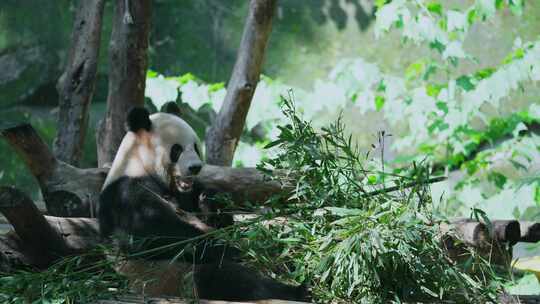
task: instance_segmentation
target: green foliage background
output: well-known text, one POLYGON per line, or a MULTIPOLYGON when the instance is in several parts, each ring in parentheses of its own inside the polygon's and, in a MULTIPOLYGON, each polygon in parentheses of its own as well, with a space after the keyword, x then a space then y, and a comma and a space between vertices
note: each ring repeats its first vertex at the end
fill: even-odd
MULTIPOLYGON (((309 1, 280 1, 264 69, 264 76, 257 89, 235 160, 235 166, 251 166, 272 158, 271 152, 261 150, 267 143, 278 139, 279 127, 288 121, 281 113, 281 96, 292 90, 298 109, 311 124, 316 132, 325 133, 323 127, 341 117, 345 133, 366 157, 362 166, 370 172, 365 181, 373 186, 391 183, 386 174, 401 174, 411 162, 429 164, 435 174, 448 175, 448 181, 433 185, 431 191, 437 211, 447 216, 467 216, 472 208, 481 208, 492 218, 537 220, 540 213, 540 138, 538 132, 540 117, 539 87, 540 59, 540 2, 521 0, 414 0, 375 1, 376 10, 361 6, 360 1, 313 0, 309 1)), ((194 0, 187 1, 155 0, 147 90, 148 106, 156 110, 167 101, 174 101, 190 111, 189 121, 202 135, 222 101, 240 37, 246 10, 246 1, 194 0)), ((49 144, 57 131, 54 121, 57 97, 54 86, 66 56, 74 4, 69 1, 4 0, 0 7, 0 61, 18 59, 11 72, 0 75, 0 122, 2 126, 22 121, 32 123, 49 144)), ((4 141, 0 143, 0 183, 18 186, 40 199, 35 182, 4 141)), ((107 53, 105 47, 101 55, 98 81, 82 167, 95 166, 95 125, 103 114, 106 93, 107 53)), ((111 3, 106 8, 103 45, 107 45, 110 31, 111 3)), ((294 247, 296 241, 288 238, 285 242, 294 247)), ((530 255, 536 251, 522 251, 518 255, 530 255)))

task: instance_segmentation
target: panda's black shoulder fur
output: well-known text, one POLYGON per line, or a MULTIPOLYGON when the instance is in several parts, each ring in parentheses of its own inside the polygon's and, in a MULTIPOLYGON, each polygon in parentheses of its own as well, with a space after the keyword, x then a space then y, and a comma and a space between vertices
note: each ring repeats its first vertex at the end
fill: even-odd
MULTIPOLYGON (((192 223, 179 217, 177 213, 177 208, 190 212, 199 211, 198 200, 200 193, 198 186, 188 193, 172 193, 167 185, 158 178, 153 176, 129 177, 125 176, 118 179, 105 187, 100 195, 98 213, 98 221, 102 237, 108 238, 116 234, 127 236, 132 240, 128 242, 113 236, 119 243, 121 250, 130 254, 146 252, 150 250, 151 254, 143 257, 147 259, 163 259, 176 257, 181 248, 177 247, 171 247, 167 250, 152 251, 151 249, 159 248, 177 242, 198 237, 205 233, 192 223)), ((202 244, 190 254, 186 253, 183 258, 200 263, 218 260, 224 256, 234 257, 236 253, 222 245, 208 246, 202 244)))
POLYGON ((197 207, 197 200, 200 192, 194 189, 191 193, 185 194, 171 193, 168 186, 157 177, 149 175, 138 177, 130 177, 124 176, 119 178, 104 188, 100 195, 98 212, 98 216, 101 234, 105 237, 110 236, 116 228, 137 235, 162 235, 179 226, 171 223, 177 223, 177 216, 174 211, 176 207, 188 211, 194 211, 197 207), (170 206, 164 204, 163 199, 171 202, 170 206))
POLYGON ((127 117, 127 121, 128 129, 133 132, 136 132, 143 129, 150 132, 152 125, 150 118, 149 119, 150 114, 148 110, 142 107, 135 107, 130 110, 127 117))

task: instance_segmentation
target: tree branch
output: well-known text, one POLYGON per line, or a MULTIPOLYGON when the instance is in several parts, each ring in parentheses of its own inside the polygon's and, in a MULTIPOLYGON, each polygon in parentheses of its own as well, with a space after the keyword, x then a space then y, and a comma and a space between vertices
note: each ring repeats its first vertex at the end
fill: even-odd
POLYGON ((58 159, 76 166, 80 160, 85 139, 88 120, 88 108, 92 98, 94 90, 100 46, 102 19, 105 0, 86 0, 79 2, 72 32, 72 42, 69 60, 64 71, 57 84, 57 88, 60 98, 59 103, 58 132, 54 144, 54 153, 58 159))
POLYGON ((277 0, 251 0, 248 14, 240 46, 238 51, 237 58, 227 89, 226 97, 216 119, 207 134, 206 143, 207 163, 215 165, 230 166, 232 161, 237 144, 244 127, 246 118, 254 92, 258 83, 266 47, 272 27, 272 20, 276 6, 277 0))
POLYGON ((53 174, 54 169, 57 165, 56 160, 46 144, 37 133, 30 124, 23 124, 1 130, 0 134, 5 138, 16 151, 17 153, 23 160, 31 172, 37 179, 41 187, 49 177, 53 174))

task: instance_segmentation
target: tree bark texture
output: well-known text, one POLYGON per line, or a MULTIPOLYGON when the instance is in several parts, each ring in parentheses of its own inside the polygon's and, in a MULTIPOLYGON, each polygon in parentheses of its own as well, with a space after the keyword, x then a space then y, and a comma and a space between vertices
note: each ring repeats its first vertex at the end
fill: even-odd
POLYGON ((79 2, 72 31, 72 43, 68 62, 64 71, 57 84, 57 89, 60 97, 59 104, 58 130, 54 145, 54 151, 56 158, 72 165, 77 165, 81 159, 88 121, 88 110, 94 91, 100 46, 102 21, 105 0, 85 0, 79 2))
POLYGON ((243 206, 247 205, 246 203, 262 204, 273 195, 293 190, 295 185, 295 179, 287 176, 285 172, 279 171, 272 172, 272 178, 255 168, 235 168, 209 165, 205 165, 195 179, 197 181, 203 185, 205 189, 216 191, 218 193, 227 193, 231 195, 231 199, 239 206, 243 206))
POLYGON ((205 139, 206 145, 207 163, 214 165, 231 166, 237 144, 245 125, 245 121, 260 75, 266 47, 272 29, 272 20, 276 6, 277 0, 251 0, 242 38, 231 77, 228 84, 226 97, 218 114, 205 139))
POLYGON ((97 133, 98 155, 98 161, 99 167, 112 163, 117 150, 125 133, 124 123, 128 112, 133 106, 144 106, 144 97, 147 62, 148 39, 150 30, 151 0, 114 0, 115 6, 113 18, 112 33, 109 48, 109 90, 107 100, 107 109, 106 116, 101 122, 97 133))
POLYGON ((16 234, 15 232, 11 231, 4 235, 0 236, 0 272, 5 273, 9 273, 17 270, 24 269, 33 264, 33 261, 29 257, 32 253, 28 252, 24 245, 24 244, 16 234))

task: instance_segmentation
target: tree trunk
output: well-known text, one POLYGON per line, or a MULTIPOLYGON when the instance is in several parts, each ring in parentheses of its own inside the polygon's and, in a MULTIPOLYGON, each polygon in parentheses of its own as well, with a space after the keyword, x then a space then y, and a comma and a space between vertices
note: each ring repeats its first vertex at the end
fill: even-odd
POLYGON ((105 0, 87 0, 79 2, 72 32, 72 44, 69 59, 64 72, 58 81, 57 88, 60 98, 59 102, 58 131, 54 144, 54 153, 58 159, 72 165, 77 165, 81 159, 88 121, 88 109, 93 95, 99 54, 103 12, 105 0))
POLYGON ((277 0, 251 0, 249 10, 240 46, 238 51, 237 58, 227 89, 226 97, 216 119, 206 135, 206 145, 207 163, 215 165, 230 166, 241 134, 244 128, 246 118, 254 92, 258 83, 266 47, 271 32, 272 22, 277 0))
POLYGON ((112 163, 116 152, 125 133, 124 123, 128 112, 133 106, 143 106, 147 65, 147 59, 148 41, 150 28, 151 0, 115 0, 115 7, 113 19, 112 33, 109 48, 109 90, 107 100, 107 111, 106 116, 101 122, 97 133, 98 159, 99 167, 112 163))

